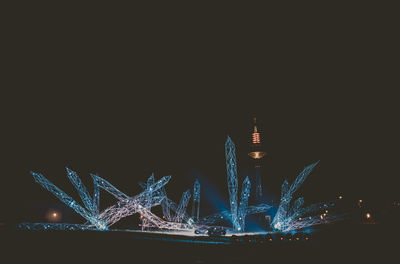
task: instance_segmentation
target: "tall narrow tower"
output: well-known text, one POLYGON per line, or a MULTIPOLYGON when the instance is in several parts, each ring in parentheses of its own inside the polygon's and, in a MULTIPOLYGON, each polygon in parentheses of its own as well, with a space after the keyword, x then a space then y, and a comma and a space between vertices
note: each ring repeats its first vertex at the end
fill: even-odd
POLYGON ((261 169, 261 160, 266 154, 266 152, 262 151, 262 147, 261 140, 260 130, 257 124, 256 118, 253 118, 254 122, 251 137, 250 150, 248 154, 251 158, 253 162, 254 170, 254 175, 252 178, 251 182, 254 187, 251 193, 252 198, 254 204, 258 204, 262 202, 262 189, 261 172, 260 167, 261 169))

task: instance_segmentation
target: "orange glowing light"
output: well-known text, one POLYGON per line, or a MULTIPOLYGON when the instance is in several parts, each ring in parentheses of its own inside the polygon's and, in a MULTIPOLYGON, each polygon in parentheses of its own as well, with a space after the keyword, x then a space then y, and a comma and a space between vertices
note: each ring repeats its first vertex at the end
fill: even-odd
POLYGON ((373 216, 369 213, 366 213, 366 218, 369 219, 373 216))
POLYGON ((46 213, 46 219, 50 222, 59 222, 61 220, 62 216, 60 212, 53 210, 51 210, 46 213))
POLYGON ((260 133, 256 132, 252 134, 252 140, 253 144, 260 144, 261 140, 260 142, 260 133))

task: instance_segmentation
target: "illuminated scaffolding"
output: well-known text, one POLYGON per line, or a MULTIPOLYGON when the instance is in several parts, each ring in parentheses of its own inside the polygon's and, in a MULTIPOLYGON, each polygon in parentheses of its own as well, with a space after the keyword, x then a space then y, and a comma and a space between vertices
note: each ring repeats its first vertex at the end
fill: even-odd
MULTIPOLYGON (((145 192, 146 190, 146 197, 145 206, 146 210, 147 210, 151 211, 152 199, 153 194, 152 187, 153 186, 155 181, 154 174, 154 173, 148 178, 145 192)), ((142 217, 142 230, 144 230, 147 225, 148 227, 147 221, 149 220, 146 218, 142 217)))
MULTIPOLYGON (((222 211, 199 219, 200 203, 200 184, 197 178, 193 186, 192 213, 190 217, 186 211, 191 196, 190 189, 184 192, 178 205, 167 196, 165 188, 172 176, 166 176, 157 181, 153 173, 145 182, 138 182, 144 191, 134 196, 129 196, 119 190, 106 180, 98 175, 90 174, 93 181, 93 195, 90 194, 76 172, 66 168, 68 178, 77 191, 82 203, 80 204, 39 173, 31 172, 34 180, 86 220, 83 224, 55 223, 22 223, 18 225, 19 228, 29 230, 107 230, 121 219, 134 214, 140 214, 142 230, 153 228, 163 230, 207 230, 210 226, 222 221, 228 221, 232 223, 233 229, 225 228, 234 233, 245 231, 246 216, 254 214, 264 213, 272 208, 267 204, 261 204, 254 206, 248 206, 251 187, 251 183, 248 177, 243 180, 240 195, 240 200, 238 205, 238 179, 235 144, 229 136, 225 144, 227 175, 227 183, 229 195, 230 210, 222 211), (104 190, 117 199, 115 204, 103 210, 100 210, 100 190, 104 190), (162 207, 163 219, 153 213, 152 208, 159 205, 162 207)), ((293 196, 318 162, 304 168, 291 185, 285 180, 282 185, 280 203, 271 225, 274 230, 285 232, 315 225, 338 221, 343 219, 346 215, 335 215, 329 214, 327 209, 334 206, 334 202, 312 204, 304 208, 304 199, 301 197, 292 202, 293 196)))
MULTIPOLYGON (((190 199, 190 190, 183 193, 180 205, 177 205, 174 201, 167 197, 164 185, 162 188, 155 192, 156 196, 163 197, 161 203, 164 219, 170 222, 176 222, 174 221, 183 222, 188 222, 190 218, 186 211, 187 204, 190 199)), ((139 184, 143 190, 147 189, 148 184, 155 180, 153 173, 147 181, 148 183, 139 182, 139 184)), ((141 223, 146 227, 148 225, 145 223, 141 223)))
POLYGON ((292 185, 289 186, 288 180, 284 180, 281 189, 281 197, 279 206, 276 214, 272 222, 272 227, 279 230, 282 224, 287 218, 291 200, 294 193, 300 186, 304 182, 306 178, 311 172, 314 167, 319 163, 317 162, 304 168, 304 169, 296 178, 292 185))
POLYGON ((345 214, 337 215, 328 215, 328 208, 332 207, 336 204, 333 202, 325 202, 313 204, 303 208, 304 203, 304 199, 301 197, 295 200, 291 206, 290 206, 293 195, 305 180, 312 170, 318 163, 318 161, 304 168, 304 170, 298 175, 293 184, 289 186, 289 183, 285 180, 282 185, 281 190, 281 200, 276 214, 271 224, 274 229, 285 232, 293 230, 321 224, 334 222, 345 219, 346 215, 345 214), (315 215, 316 213, 320 214, 315 215))
POLYGON ((237 177, 236 156, 235 146, 233 142, 228 135, 225 145, 226 164, 227 172, 227 182, 229 195, 229 199, 231 211, 231 216, 232 222, 234 229, 240 231, 240 225, 238 219, 237 210, 238 212, 237 203, 238 181, 237 177))
MULTIPOLYGON (((31 173, 36 182, 47 190, 52 193, 64 203, 88 221, 82 225, 66 224, 36 223, 32 224, 32 228, 38 229, 41 225, 44 230, 53 229, 65 228, 69 230, 90 229, 106 230, 122 218, 139 212, 146 220, 144 226, 156 226, 162 228, 183 228, 182 224, 164 223, 166 222, 150 212, 150 208, 160 204, 165 197, 162 192, 157 192, 170 180, 171 176, 165 176, 155 183, 154 176, 149 178, 145 191, 133 197, 130 197, 120 191, 107 181, 97 175, 91 174, 94 185, 94 194, 92 199, 86 188, 78 176, 75 172, 67 168, 67 175, 73 184, 82 200, 85 208, 78 204, 75 200, 49 181, 42 175, 38 173, 32 172, 31 173), (99 207, 100 189, 103 189, 113 195, 119 201, 115 204, 99 213, 99 207)), ((19 227, 26 228, 30 225, 25 223, 19 227)))
POLYGON ((248 201, 250 194, 251 185, 250 181, 248 177, 246 177, 242 184, 242 188, 240 200, 239 205, 237 200, 238 196, 238 184, 237 169, 236 152, 235 145, 230 137, 228 135, 225 145, 226 164, 227 170, 227 179, 229 195, 230 206, 231 210, 231 214, 230 219, 231 219, 234 230, 239 231, 244 231, 245 227, 245 220, 247 212, 248 201))
POLYGON ((186 208, 189 202, 191 195, 190 190, 186 190, 182 195, 180 202, 176 211, 176 216, 175 214, 174 222, 182 222, 183 217, 184 219, 184 214, 186 214, 186 208))
POLYGON ((238 217, 240 228, 240 230, 245 230, 245 220, 247 213, 248 201, 250 194, 250 190, 251 186, 250 181, 248 177, 246 177, 242 185, 241 198, 238 210, 238 217))
POLYGON ((192 210, 192 218, 196 223, 199 219, 200 211, 200 184, 198 180, 196 179, 194 184, 193 191, 192 210))

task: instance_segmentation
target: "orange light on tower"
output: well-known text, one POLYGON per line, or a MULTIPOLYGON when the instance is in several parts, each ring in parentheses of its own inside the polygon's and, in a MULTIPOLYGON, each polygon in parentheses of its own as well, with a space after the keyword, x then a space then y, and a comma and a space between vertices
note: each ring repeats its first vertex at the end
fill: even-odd
POLYGON ((252 140, 253 144, 260 144, 260 133, 256 132, 258 130, 256 130, 257 128, 255 127, 255 132, 252 133, 252 140))
POLYGON ((250 147, 250 151, 248 154, 251 158, 256 159, 260 159, 262 158, 267 154, 261 150, 261 138, 260 134, 259 129, 256 122, 256 118, 254 118, 254 123, 252 137, 252 143, 250 147))
MULTIPOLYGON (((259 126, 258 128, 256 117, 252 120, 254 121, 250 139, 250 146, 248 155, 251 157, 254 168, 254 176, 251 177, 252 187, 252 191, 253 195, 250 203, 257 204, 262 203, 262 182, 260 168, 261 170, 261 159, 267 154, 262 149, 262 143, 260 131, 259 126)), ((265 222, 264 216, 260 217, 260 222, 265 222)))

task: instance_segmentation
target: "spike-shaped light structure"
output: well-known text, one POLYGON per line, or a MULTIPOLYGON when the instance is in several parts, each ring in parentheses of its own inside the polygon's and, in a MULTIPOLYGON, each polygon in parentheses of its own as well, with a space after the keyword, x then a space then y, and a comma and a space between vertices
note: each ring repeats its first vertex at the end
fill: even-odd
MULTIPOLYGON (((146 189, 146 195, 145 206, 146 210, 147 210, 151 211, 152 199, 153 193, 152 186, 153 186, 155 181, 154 174, 154 173, 148 178, 147 183, 145 191, 146 189)), ((146 226, 148 226, 147 222, 147 218, 143 218, 142 216, 142 230, 144 230, 146 226)))
MULTIPOLYGON (((243 232, 245 228, 245 220, 247 215, 265 212, 270 209, 271 205, 261 204, 254 206, 248 206, 251 186, 250 180, 247 176, 242 184, 240 199, 238 206, 238 182, 235 147, 233 142, 229 136, 225 145, 228 189, 229 195, 230 211, 224 211, 199 219, 200 193, 200 183, 196 180, 193 187, 193 199, 192 218, 185 212, 191 196, 189 189, 183 193, 179 205, 167 197, 165 187, 172 176, 166 176, 157 181, 152 174, 145 183, 139 183, 143 190, 140 194, 131 197, 120 191, 109 182, 95 174, 91 174, 94 186, 92 197, 77 174, 77 173, 67 168, 67 176, 78 192, 83 204, 81 205, 39 173, 31 172, 36 182, 52 193, 86 220, 85 224, 51 223, 20 223, 19 228, 31 230, 106 230, 121 219, 130 215, 137 213, 141 215, 143 228, 151 228, 174 230, 194 230, 198 229, 207 230, 208 226, 222 220, 232 221, 233 232, 243 232), (117 203, 101 211, 100 210, 100 188, 106 191, 117 199, 117 203), (151 208, 161 204, 165 220, 151 212, 151 208)), ((285 180, 282 185, 281 200, 276 214, 271 224, 274 229, 284 232, 309 226, 342 220, 346 215, 328 215, 326 209, 334 205, 334 202, 326 203, 319 203, 304 207, 304 198, 299 198, 291 203, 294 194, 318 162, 308 166, 302 171, 291 185, 285 180)))
POLYGON ((97 213, 93 210, 92 203, 86 200, 87 191, 83 184, 75 173, 68 169, 67 170, 68 176, 73 183, 77 190, 80 196, 84 202, 86 209, 79 205, 75 200, 49 181, 40 173, 31 172, 34 180, 47 190, 55 195, 59 199, 68 206, 88 221, 92 225, 101 230, 106 230, 107 228, 104 222, 100 220, 97 213))
POLYGON ((192 218, 195 222, 199 220, 200 206, 200 184, 198 180, 199 179, 196 179, 194 184, 193 191, 192 211, 192 218))
POLYGON ((231 210, 231 217, 233 226, 235 230, 240 231, 240 226, 237 213, 238 211, 237 203, 238 187, 237 171, 236 160, 236 154, 235 145, 228 135, 225 145, 226 164, 227 172, 227 180, 230 206, 231 210))
MULTIPOLYGON (((165 221, 166 220, 171 222, 175 222, 176 214, 178 210, 179 206, 166 195, 165 187, 161 187, 158 191, 154 192, 156 196, 163 197, 163 200, 161 201, 161 205, 165 221), (171 214, 171 212, 174 212, 174 215, 171 214)), ((148 178, 147 183, 147 184, 143 182, 139 182, 139 185, 143 188, 141 189, 146 190, 148 185, 149 184, 154 181, 154 175, 153 175, 148 178)), ((186 212, 186 208, 180 213, 181 215, 180 217, 184 222, 188 222, 190 218, 188 214, 186 212)), ((142 223, 142 227, 147 225, 146 223, 142 223)), ((189 195, 188 199, 190 199, 189 195)), ((189 194, 190 195, 190 191, 189 194)))
POLYGON ((251 186, 250 181, 248 177, 246 177, 242 184, 241 197, 240 203, 239 205, 238 214, 239 224, 242 231, 246 230, 245 229, 245 220, 247 212, 248 202, 249 199, 251 186))
POLYGON ((250 194, 251 185, 248 177, 246 177, 242 184, 241 201, 240 199, 239 209, 237 200, 238 196, 238 179, 237 175, 236 154, 235 145, 230 137, 228 135, 225 145, 226 164, 227 170, 227 177, 229 196, 230 205, 231 211, 231 218, 234 230, 239 231, 244 231, 245 223, 245 219, 247 212, 248 201, 250 194))
MULTIPOLYGON (((165 187, 162 187, 159 192, 160 192, 160 196, 165 197, 161 202, 161 205, 164 217, 167 221, 173 221, 173 219, 171 213, 171 206, 173 207, 172 203, 173 203, 167 196, 166 194, 165 187)), ((148 189, 147 188, 147 183, 141 182, 139 182, 140 187, 144 190, 148 189)), ((152 180, 148 179, 148 182, 152 180)), ((153 177, 153 174, 152 175, 153 177)))
POLYGON ((293 205, 292 209, 290 211, 290 205, 293 195, 298 189, 305 180, 312 170, 319 162, 316 162, 304 168, 302 172, 298 175, 292 185, 289 186, 289 183, 285 180, 282 185, 281 190, 281 198, 279 206, 276 214, 271 224, 274 229, 278 230, 282 230, 286 229, 287 224, 287 220, 290 219, 289 210, 291 214, 297 213, 300 209, 304 202, 303 198, 298 198, 293 205))
POLYGON ((184 219, 184 215, 186 212, 186 208, 190 199, 191 195, 190 190, 186 190, 182 195, 178 208, 176 212, 175 218, 175 222, 182 222, 183 217, 184 219))
MULTIPOLYGON (((91 229, 106 230, 111 225, 118 221, 123 217, 139 212, 149 215, 146 211, 153 206, 160 204, 164 197, 160 196, 152 196, 149 202, 150 196, 147 191, 133 197, 128 196, 116 188, 107 181, 97 175, 91 174, 94 184, 94 194, 92 199, 86 188, 78 176, 75 172, 67 168, 67 175, 77 190, 84 204, 85 208, 78 204, 75 200, 49 181, 40 173, 31 172, 35 181, 47 190, 52 193, 64 203, 87 220, 87 224, 81 225, 64 224, 68 230, 77 229, 91 229), (105 190, 119 200, 116 206, 109 207, 99 214, 99 206, 100 188, 105 190)), ((149 190, 157 191, 170 181, 170 176, 166 176, 160 180, 149 185, 149 190)), ((43 229, 51 229, 49 224, 43 224, 43 229)), ((64 227, 60 223, 54 226, 55 229, 64 227)), ((35 226, 36 229, 41 224, 37 223, 35 226)), ((27 227, 28 223, 23 226, 27 227)))
POLYGON ((166 192, 164 186, 160 191, 165 197, 161 203, 162 210, 164 217, 167 221, 172 221, 171 211, 170 209, 172 200, 171 202, 166 195, 166 192))
POLYGON ((87 209, 88 210, 93 213, 95 210, 94 201, 93 199, 88 192, 85 186, 81 180, 78 176, 76 172, 73 171, 68 168, 66 168, 67 172, 67 176, 78 192, 79 195, 84 205, 87 209))

